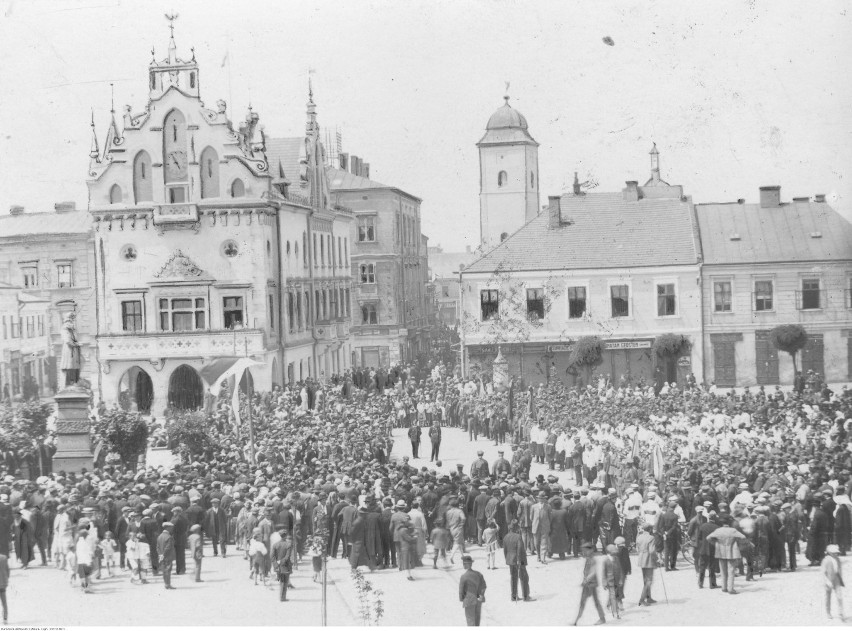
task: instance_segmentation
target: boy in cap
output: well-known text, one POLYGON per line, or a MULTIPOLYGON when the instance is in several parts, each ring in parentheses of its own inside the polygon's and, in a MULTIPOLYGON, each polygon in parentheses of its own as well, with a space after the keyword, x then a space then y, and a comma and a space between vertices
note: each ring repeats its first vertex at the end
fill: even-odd
POLYGON ((826 548, 826 555, 822 560, 820 565, 824 581, 826 613, 829 619, 832 619, 831 608, 831 597, 833 592, 837 599, 841 622, 844 622, 843 603, 842 593, 844 585, 841 561, 839 557, 840 553, 839 547, 835 544, 829 544, 826 548))
POLYGON ((203 539, 201 533, 201 525, 197 524, 193 524, 190 528, 190 535, 187 541, 188 548, 190 555, 194 562, 194 570, 195 582, 204 582, 200 579, 203 554, 203 539))

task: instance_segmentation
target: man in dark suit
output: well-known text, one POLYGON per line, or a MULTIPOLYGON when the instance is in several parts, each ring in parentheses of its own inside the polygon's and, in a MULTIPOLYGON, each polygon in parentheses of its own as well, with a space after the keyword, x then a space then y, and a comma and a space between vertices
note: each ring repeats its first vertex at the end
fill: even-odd
POLYGON ((203 526, 205 515, 205 509, 200 505, 198 497, 192 497, 190 500, 190 505, 186 512, 186 517, 190 526, 195 525, 203 526))
POLYGON ((142 518, 139 529, 145 537, 149 547, 150 561, 153 574, 157 575, 159 566, 158 562, 157 543, 157 539, 160 533, 158 525, 156 521, 152 516, 151 508, 142 510, 142 518))
POLYGON ((678 518, 673 509, 677 506, 677 501, 671 500, 668 504, 667 510, 659 516, 657 523, 657 539, 658 545, 662 542, 664 557, 664 563, 666 571, 676 570, 677 555, 679 550, 680 536, 680 530, 678 518))
POLYGON ((585 525, 586 519, 586 508, 584 503, 580 501, 581 497, 580 493, 575 493, 573 502, 568 509, 568 513, 569 531, 572 539, 571 546, 575 558, 579 557, 580 547, 584 540, 585 525))
POLYGON ((163 574, 164 583, 167 590, 174 589, 171 585, 171 577, 172 569, 175 558, 175 552, 174 543, 172 535, 173 525, 171 522, 163 522, 163 530, 156 540, 157 555, 163 574))
POLYGON ((462 555, 462 561, 465 572, 460 578, 459 589, 459 598, 463 605, 467 622, 467 626, 480 626, 481 610, 485 592, 487 587, 483 575, 479 572, 472 569, 473 560, 471 556, 467 555, 462 555))
POLYGON ((411 443, 412 452, 412 456, 415 460, 419 458, 419 448, 421 440, 422 427, 416 424, 412 424, 407 433, 409 439, 411 443))
POLYGON ((183 512, 182 506, 173 506, 172 512, 173 534, 175 554, 175 574, 180 575, 184 574, 186 570, 185 563, 185 555, 189 530, 189 523, 183 512))
POLYGON ((441 428, 437 421, 430 427, 429 434, 431 445, 430 462, 439 460, 440 445, 442 438, 441 428))
POLYGON ((707 536, 718 528, 715 511, 710 511, 708 520, 698 526, 694 553, 699 560, 699 571, 698 584, 699 588, 703 588, 705 575, 709 569, 709 579, 710 589, 718 588, 716 574, 719 570, 718 563, 715 558, 715 543, 707 541, 707 536))
POLYGON ((125 569, 126 545, 129 538, 129 521, 132 510, 130 506, 124 506, 121 510, 121 516, 118 518, 114 534, 119 548, 120 561, 119 565, 121 569, 125 569))
POLYGON ((351 527, 357 515, 357 497, 351 496, 347 498, 347 505, 340 511, 341 534, 343 545, 343 558, 348 558, 350 553, 349 547, 351 542, 351 527))
POLYGON ((223 559, 226 555, 227 541, 226 537, 227 531, 227 517, 225 511, 221 510, 220 506, 221 500, 218 498, 211 498, 211 508, 206 511, 203 527, 206 536, 210 538, 213 546, 214 556, 218 556, 218 552, 219 544, 221 544, 223 559))
POLYGON ((524 543, 521 537, 518 522, 514 519, 509 526, 509 533, 504 537, 503 545, 505 560, 510 569, 511 595, 512 601, 518 601, 517 585, 519 577, 522 588, 523 600, 528 602, 536 600, 530 597, 529 580, 527 569, 527 557, 524 543))

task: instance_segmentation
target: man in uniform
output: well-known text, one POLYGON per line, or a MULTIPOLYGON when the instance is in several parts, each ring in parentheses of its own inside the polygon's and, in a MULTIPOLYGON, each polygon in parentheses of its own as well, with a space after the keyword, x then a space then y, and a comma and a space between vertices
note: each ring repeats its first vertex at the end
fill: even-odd
POLYGON ((487 462, 483 457, 484 453, 481 449, 477 453, 477 459, 471 464, 470 473, 470 479, 476 479, 483 480, 489 476, 489 466, 487 462))
POLYGON ((507 475, 511 473, 512 469, 511 463, 505 459, 503 449, 498 452, 498 457, 493 464, 492 469, 492 476, 495 480, 499 480, 501 473, 506 473, 507 475))
POLYGON ((503 545, 505 560, 510 569, 511 597, 512 601, 518 601, 517 583, 520 578, 524 602, 528 602, 536 600, 530 597, 529 580, 527 569, 527 557, 525 547, 519 532, 518 522, 514 519, 509 526, 509 531, 503 541, 503 545))
POLYGON ((418 423, 413 423, 407 433, 411 444, 412 452, 412 456, 415 460, 419 458, 419 448, 421 440, 422 427, 418 423))
POLYGON ((460 578, 459 589, 459 597, 465 611, 467 626, 480 626, 481 610, 485 592, 487 587, 483 575, 479 572, 472 569, 473 560, 471 556, 467 555, 462 555, 462 561, 465 571, 460 578))
POLYGON ((175 555, 174 541, 172 535, 172 531, 174 527, 171 522, 164 522, 163 526, 163 530, 158 537, 156 542, 158 559, 163 575, 164 583, 167 590, 175 589, 171 584, 171 576, 175 555))

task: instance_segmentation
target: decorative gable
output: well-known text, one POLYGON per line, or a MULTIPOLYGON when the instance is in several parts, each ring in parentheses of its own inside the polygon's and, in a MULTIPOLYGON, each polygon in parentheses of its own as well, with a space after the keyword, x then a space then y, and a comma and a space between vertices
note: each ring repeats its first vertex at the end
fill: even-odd
POLYGON ((177 250, 154 276, 157 284, 172 283, 182 283, 207 284, 212 283, 215 279, 210 275, 199 267, 188 257, 179 250, 177 250))

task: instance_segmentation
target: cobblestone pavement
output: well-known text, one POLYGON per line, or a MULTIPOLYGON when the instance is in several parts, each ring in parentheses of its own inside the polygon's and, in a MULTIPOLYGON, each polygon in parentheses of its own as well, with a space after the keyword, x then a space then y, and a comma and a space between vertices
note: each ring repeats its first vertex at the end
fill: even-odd
MULTIPOLYGON (((205 557, 202 576, 205 582, 196 585, 190 576, 174 577, 175 591, 166 591, 159 579, 147 585, 131 585, 127 572, 94 583, 91 595, 69 586, 67 574, 51 568, 34 567, 26 571, 13 567, 9 588, 10 626, 86 626, 109 625, 160 626, 193 625, 319 625, 321 621, 321 586, 311 582, 310 560, 306 559, 291 578, 295 588, 288 593, 289 603, 279 603, 276 584, 255 586, 249 579, 248 565, 236 550, 226 558, 205 557)), ((768 574, 753 584, 736 579, 740 595, 731 596, 716 590, 698 589, 693 569, 683 561, 676 572, 656 573, 653 596, 659 603, 648 608, 637 607, 641 583, 637 571, 627 578, 624 617, 614 622, 607 611, 608 622, 623 625, 805 625, 840 624, 838 620, 830 621, 824 616, 822 583, 817 569, 804 567, 795 573, 768 574)), ((498 570, 487 571, 484 551, 475 545, 470 551, 475 560, 474 568, 484 573, 488 586, 483 613, 483 626, 549 626, 571 624, 579 602, 582 560, 555 560, 544 566, 530 558, 529 571, 533 603, 510 602, 509 573, 498 550, 498 570)), ((458 579, 463 570, 458 564, 446 569, 433 570, 428 552, 424 567, 414 570, 415 582, 409 582, 395 569, 364 574, 376 589, 382 590, 385 613, 381 626, 464 626, 464 614, 458 599, 458 579)), ((339 559, 329 562, 328 623, 333 626, 358 625, 358 600, 349 575, 348 565, 339 559)), ((459 461, 467 470, 479 447, 491 463, 496 457, 497 447, 483 439, 472 444, 462 431, 445 427, 441 458, 443 471, 453 470, 459 461)), ((402 430, 395 430, 394 456, 410 455, 410 445, 402 430)), ((591 624, 597 619, 593 606, 588 607, 580 624, 591 624)), ((547 473, 545 465, 533 464, 533 475, 547 473)), ((572 484, 571 473, 563 473, 562 482, 572 484)), ((430 465, 423 457, 412 465, 430 465)))

